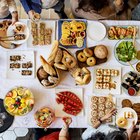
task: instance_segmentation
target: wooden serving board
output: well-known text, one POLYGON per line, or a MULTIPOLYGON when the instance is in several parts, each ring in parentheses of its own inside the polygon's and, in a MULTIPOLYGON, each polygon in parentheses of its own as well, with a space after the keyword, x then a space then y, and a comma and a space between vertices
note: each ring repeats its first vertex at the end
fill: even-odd
MULTIPOLYGON (((103 59, 100 59, 95 56, 94 51, 94 50, 96 46, 91 47, 88 49, 91 49, 93 52, 93 56, 96 60, 96 64, 94 65, 98 65, 106 62, 107 61, 107 57, 103 59)), ((77 57, 80 52, 83 52, 83 49, 81 50, 76 51, 76 56, 78 64, 80 68, 85 67, 90 67, 89 64, 88 66, 86 62, 80 62, 77 57)))

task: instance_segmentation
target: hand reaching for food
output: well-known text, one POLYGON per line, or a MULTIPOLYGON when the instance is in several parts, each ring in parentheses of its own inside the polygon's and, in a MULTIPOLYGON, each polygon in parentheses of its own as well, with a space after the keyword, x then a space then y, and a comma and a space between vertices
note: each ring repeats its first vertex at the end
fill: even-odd
POLYGON ((112 109, 107 113, 109 114, 107 114, 103 117, 100 119, 103 121, 105 121, 111 117, 116 115, 117 111, 114 107, 113 109, 112 109))
POLYGON ((136 121, 133 121, 131 127, 126 130, 126 131, 128 135, 128 139, 130 139, 133 132, 136 127, 135 122, 136 121))
POLYGON ((115 5, 119 6, 123 5, 124 1, 122 0, 114 0, 115 4, 115 5))
POLYGON ((65 124, 65 125, 69 126, 72 122, 72 118, 70 117, 64 117, 62 118, 65 124))
POLYGON ((34 10, 30 10, 28 13, 29 17, 32 21, 36 21, 40 19, 41 18, 40 14, 35 12, 34 10))
POLYGON ((14 25, 17 21, 18 23, 18 12, 17 11, 13 11, 12 14, 12 25, 14 25))

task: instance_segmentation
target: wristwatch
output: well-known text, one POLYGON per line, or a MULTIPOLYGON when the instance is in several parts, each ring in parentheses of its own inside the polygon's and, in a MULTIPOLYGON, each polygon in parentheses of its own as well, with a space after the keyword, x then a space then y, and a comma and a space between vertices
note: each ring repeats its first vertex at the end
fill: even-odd
POLYGON ((100 119, 97 120, 101 123, 102 123, 102 120, 100 119))

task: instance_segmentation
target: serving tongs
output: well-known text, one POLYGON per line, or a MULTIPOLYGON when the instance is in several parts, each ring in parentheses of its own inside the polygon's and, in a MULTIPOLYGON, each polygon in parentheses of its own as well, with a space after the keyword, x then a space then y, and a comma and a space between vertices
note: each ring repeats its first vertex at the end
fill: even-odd
POLYGON ((24 40, 26 38, 25 34, 18 34, 10 36, 0 37, 0 41, 13 41, 24 40))

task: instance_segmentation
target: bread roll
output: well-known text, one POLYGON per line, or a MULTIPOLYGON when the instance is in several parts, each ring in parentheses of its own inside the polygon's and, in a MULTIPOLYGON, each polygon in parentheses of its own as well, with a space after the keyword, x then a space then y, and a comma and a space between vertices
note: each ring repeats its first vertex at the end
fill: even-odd
POLYGON ((54 69, 43 57, 44 56, 40 56, 40 59, 44 70, 49 74, 55 76, 56 75, 56 71, 54 69))

